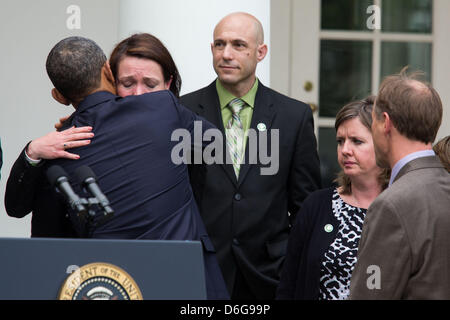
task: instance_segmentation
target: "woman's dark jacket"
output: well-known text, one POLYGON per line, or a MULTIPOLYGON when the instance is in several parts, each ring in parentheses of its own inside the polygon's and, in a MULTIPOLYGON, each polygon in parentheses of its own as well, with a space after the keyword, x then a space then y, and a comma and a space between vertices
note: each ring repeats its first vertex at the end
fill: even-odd
POLYGON ((321 263, 324 257, 326 251, 334 240, 338 232, 339 222, 334 216, 332 208, 332 197, 335 187, 314 191, 305 200, 300 210, 297 214, 296 219, 289 238, 287 253, 280 282, 277 291, 277 299, 293 300, 315 300, 319 298, 319 284, 321 263), (330 224, 334 227, 331 232, 325 231, 325 225, 330 224))

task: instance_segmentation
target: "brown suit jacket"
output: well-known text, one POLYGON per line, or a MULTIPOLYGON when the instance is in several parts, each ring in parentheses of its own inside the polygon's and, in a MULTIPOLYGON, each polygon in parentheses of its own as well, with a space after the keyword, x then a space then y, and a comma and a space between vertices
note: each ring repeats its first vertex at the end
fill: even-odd
POLYGON ((350 291, 350 299, 450 299, 450 174, 446 171, 437 157, 426 157, 413 160, 405 165, 400 171, 393 184, 380 195, 371 205, 365 219, 358 254, 358 260, 352 275, 350 291))

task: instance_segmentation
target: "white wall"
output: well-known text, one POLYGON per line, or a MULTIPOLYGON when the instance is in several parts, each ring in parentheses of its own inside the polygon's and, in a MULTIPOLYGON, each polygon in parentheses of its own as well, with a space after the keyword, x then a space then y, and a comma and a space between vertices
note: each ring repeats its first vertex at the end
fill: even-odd
POLYGON ((1 170, 0 193, 0 237, 28 237, 30 233, 30 217, 19 219, 8 217, 4 208, 4 194, 6 182, 11 168, 15 160, 28 141, 43 135, 54 129, 53 125, 61 116, 70 114, 74 108, 60 105, 51 98, 50 91, 52 87, 45 70, 45 63, 47 55, 51 49, 59 40, 72 35, 81 35, 95 40, 104 50, 108 56, 117 41, 118 9, 118 0, 41 0, 37 1, 23 0, 0 0, 0 7, 0 135, 4 162, 1 170), (71 15, 66 13, 67 8, 73 4, 78 5, 81 11, 81 29, 71 30, 67 28, 66 21, 71 15))
POLYGON ((137 32, 148 32, 159 38, 166 46, 171 53, 182 77, 182 94, 190 92, 206 86, 216 78, 212 65, 212 57, 210 47, 213 37, 214 28, 221 18, 230 13, 237 11, 244 11, 254 15, 262 22, 265 33, 265 41, 269 47, 269 54, 258 66, 257 75, 265 85, 270 86, 270 0, 171 0, 159 1, 137 0, 120 0, 119 34, 120 40, 137 32))

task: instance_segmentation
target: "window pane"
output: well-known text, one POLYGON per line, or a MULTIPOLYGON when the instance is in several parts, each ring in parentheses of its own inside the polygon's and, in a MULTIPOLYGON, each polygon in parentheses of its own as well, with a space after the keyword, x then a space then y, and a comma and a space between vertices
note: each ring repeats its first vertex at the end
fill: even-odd
POLYGON ((319 154, 322 180, 322 184, 323 188, 331 186, 334 179, 336 178, 337 174, 340 170, 337 160, 337 152, 336 133, 334 128, 319 127, 319 154))
POLYGON ((364 98, 371 93, 371 81, 372 43, 369 41, 350 41, 328 40, 321 40, 320 73, 319 104, 319 117, 334 117, 340 108, 352 100, 364 98))
POLYGON ((387 32, 399 32, 422 33, 432 33, 432 0, 382 0, 382 31, 387 32))
POLYGON ((370 15, 366 13, 368 7, 373 4, 373 0, 322 0, 321 11, 321 28, 325 30, 359 30, 368 31, 366 22, 370 15))
POLYGON ((431 63, 432 47, 431 43, 398 42, 382 42, 381 53, 381 79, 386 76, 392 74, 397 73, 405 66, 409 65, 409 71, 418 70, 425 72, 425 79, 429 82, 431 82, 431 63))

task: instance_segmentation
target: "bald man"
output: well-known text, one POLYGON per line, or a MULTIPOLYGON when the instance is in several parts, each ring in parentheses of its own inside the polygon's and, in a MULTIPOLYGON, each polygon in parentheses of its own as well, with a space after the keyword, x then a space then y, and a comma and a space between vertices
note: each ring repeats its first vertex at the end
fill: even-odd
POLYGON ((232 299, 274 299, 284 260, 291 223, 306 196, 320 187, 320 173, 312 113, 310 107, 304 103, 287 97, 264 86, 255 75, 257 64, 265 58, 268 48, 264 41, 262 24, 252 15, 239 12, 224 17, 215 27, 211 47, 214 69, 218 78, 206 87, 181 97, 181 103, 217 126, 221 131, 226 143, 224 153, 228 155, 230 160, 210 165, 190 165, 191 184, 209 235, 212 239, 227 286, 232 299), (259 155, 262 149, 271 155, 269 164, 259 155), (248 156, 253 148, 259 149, 257 160, 248 156), (263 171, 268 165, 277 168, 269 173, 263 171), (256 133, 258 143, 252 138, 256 133))

